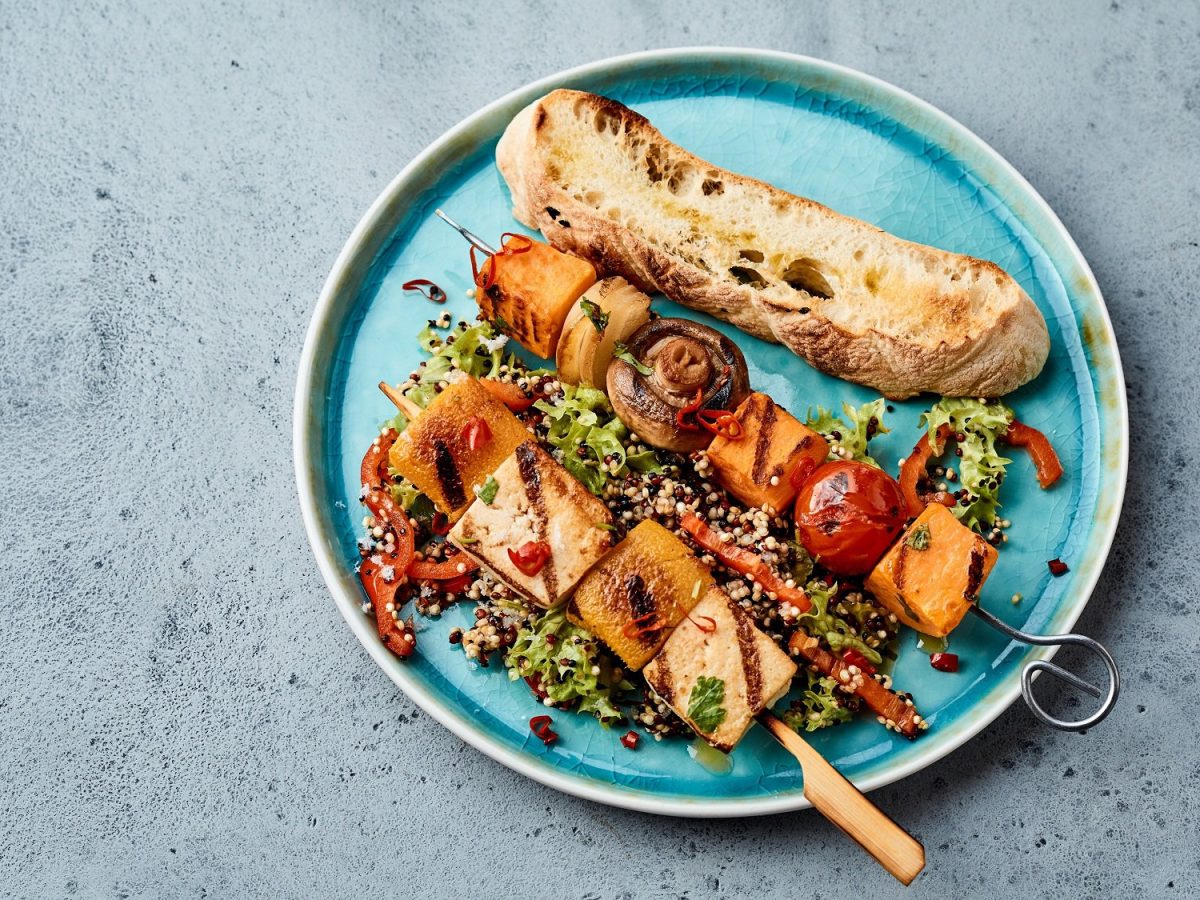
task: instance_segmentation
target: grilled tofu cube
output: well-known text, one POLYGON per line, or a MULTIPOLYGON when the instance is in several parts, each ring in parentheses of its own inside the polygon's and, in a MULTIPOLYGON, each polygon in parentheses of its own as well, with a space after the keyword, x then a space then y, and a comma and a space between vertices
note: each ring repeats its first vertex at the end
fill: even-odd
POLYGON ((567 619, 586 628, 608 645, 632 671, 640 670, 658 651, 671 632, 714 583, 711 573, 679 538, 655 521, 645 520, 637 525, 607 557, 583 579, 567 606, 567 619))
POLYGON ((451 542, 493 572, 496 577, 539 606, 551 609, 567 597, 587 571, 606 554, 612 545, 610 512, 607 507, 532 439, 521 443, 494 473, 495 493, 489 503, 479 496, 447 536, 451 542), (522 548, 529 544, 534 546, 522 558, 522 548))
POLYGON ((645 668, 643 674, 652 690, 712 746, 727 753, 733 749, 760 713, 786 694, 798 667, 778 645, 755 625, 748 615, 720 587, 711 587, 645 668))
POLYGON ((456 522, 475 498, 474 492, 519 445, 531 437, 518 418, 473 378, 463 376, 436 396, 425 411, 400 434, 389 452, 389 464, 430 498, 437 509, 456 522), (486 427, 487 439, 474 450, 469 445, 472 420, 480 420, 486 427))
POLYGON ((937 637, 945 636, 957 626, 978 594, 996 562, 998 552, 986 540, 959 522, 950 510, 940 504, 929 504, 872 571, 865 582, 866 588, 905 624, 923 633, 937 637))
POLYGON ((745 505, 752 507, 769 506, 777 512, 784 511, 794 500, 798 490, 791 477, 803 460, 807 459, 819 466, 829 455, 829 443, 818 433, 809 428, 763 393, 751 393, 735 411, 743 431, 738 438, 715 436, 708 449, 708 457, 722 484, 745 505))
POLYGON ((477 301, 486 319, 505 321, 509 334, 530 351, 542 358, 553 358, 565 322, 574 302, 597 280, 593 265, 582 258, 560 252, 544 243, 534 241, 527 251, 499 256, 495 283, 485 291, 477 291, 477 301))

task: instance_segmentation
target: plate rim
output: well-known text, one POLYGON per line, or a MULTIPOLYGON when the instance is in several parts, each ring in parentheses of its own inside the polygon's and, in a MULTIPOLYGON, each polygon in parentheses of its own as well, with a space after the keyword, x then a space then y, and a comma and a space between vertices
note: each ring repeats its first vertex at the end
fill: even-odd
MULTIPOLYGON (((1129 434, 1128 403, 1120 352, 1103 294, 1091 269, 1067 228, 1043 197, 1013 165, 975 133, 942 110, 896 85, 857 69, 807 55, 751 48, 704 46, 649 50, 609 57, 565 69, 520 86, 476 110, 431 142, 395 175, 360 218, 336 258, 315 305, 299 359, 293 407, 293 461, 305 534, 323 579, 344 619, 369 655, 402 691, 433 719, 467 743, 508 768, 549 787, 588 800, 637 811, 685 817, 712 818, 767 815, 809 808, 811 804, 801 791, 766 797, 700 801, 623 787, 565 771, 502 744, 489 733, 442 705, 441 700, 407 675, 377 638, 360 611, 360 598, 348 590, 341 560, 335 558, 319 522, 313 465, 314 451, 308 429, 308 401, 312 393, 319 340, 333 311, 340 288, 370 234, 381 225, 384 214, 419 168, 493 112, 526 94, 545 93, 565 80, 603 73, 627 64, 698 62, 719 57, 728 62, 763 62, 810 67, 838 79, 850 79, 908 104, 954 132, 972 150, 1013 180, 1051 226, 1077 270, 1085 289, 1096 297, 1106 350, 1113 354, 1116 403, 1113 412, 1113 437, 1119 442, 1114 503, 1091 556, 1098 560, 1072 592, 1078 596, 1064 620, 1064 630, 1072 628, 1088 604, 1107 561, 1121 515, 1127 483, 1129 434)), ((900 780, 944 758, 998 718, 1021 694, 1019 670, 1015 670, 971 720, 926 754, 854 782, 866 792, 900 780)), ((1030 658, 1051 659, 1058 648, 1036 649, 1030 658)))

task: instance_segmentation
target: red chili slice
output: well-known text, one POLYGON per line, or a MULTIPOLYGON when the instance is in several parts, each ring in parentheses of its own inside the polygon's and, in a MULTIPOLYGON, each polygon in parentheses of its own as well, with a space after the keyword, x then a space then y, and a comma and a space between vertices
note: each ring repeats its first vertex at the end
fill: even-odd
POLYGON ((1051 487, 1063 474, 1063 467, 1051 443, 1043 433, 1015 419, 1010 425, 1004 437, 1005 443, 1026 449, 1034 463, 1039 484, 1044 489, 1051 487))
POLYGON ((846 663, 857 666, 862 671, 868 675, 873 675, 877 671, 873 664, 864 656, 860 652, 853 648, 847 648, 841 656, 846 663))
POLYGON ((464 425, 461 432, 463 440, 467 443, 468 448, 473 451, 478 451, 488 444, 492 439, 492 432, 486 420, 478 416, 473 416, 464 425))
POLYGON ((531 577, 537 575, 544 567, 551 555, 551 549, 545 541, 530 541, 515 550, 510 547, 507 552, 510 560, 515 567, 524 574, 531 577))
POLYGON ((717 629, 717 625, 716 620, 709 616, 692 617, 689 613, 687 617, 689 621, 704 633, 709 634, 714 633, 717 629))
POLYGON ((405 282, 402 286, 402 291, 416 291, 432 302, 439 304, 445 304, 447 297, 446 293, 442 288, 432 281, 427 279, 415 279, 405 282))
POLYGON ((431 530, 435 535, 444 536, 449 533, 452 526, 448 517, 443 513, 439 512, 435 512, 432 517, 430 526, 431 530))
POLYGON ((548 746, 558 738, 558 734, 551 730, 549 726, 552 722, 552 718, 547 715, 539 715, 530 719, 529 724, 531 731, 548 746))
POLYGON ((686 405, 678 410, 676 414, 676 424, 680 429, 688 431, 696 431, 700 429, 689 417, 696 413, 701 407, 703 403, 703 388, 697 388, 694 399, 686 405))
POLYGON ((663 624, 656 613, 652 612, 636 618, 626 623, 622 630, 623 635, 631 640, 655 632, 662 630, 663 624))
POLYGON ((707 410, 701 409, 696 412, 696 420, 704 428, 717 435, 730 439, 736 439, 742 436, 743 431, 742 424, 735 414, 726 410, 707 410))
POLYGON ((959 667, 959 658, 956 654, 943 652, 931 655, 930 659, 930 663, 932 667, 940 671, 949 672, 957 672, 959 667))
POLYGON ((476 257, 477 248, 472 244, 470 251, 470 257, 473 279, 478 288, 482 290, 487 290, 495 284, 497 273, 497 259, 526 252, 531 249, 533 242, 530 238, 524 235, 507 232, 501 235, 501 248, 496 254, 485 254, 485 258, 482 264, 478 263, 476 257))
POLYGON ((932 446, 928 434, 923 435, 914 448, 912 453, 902 465, 899 481, 909 516, 918 516, 928 503, 937 503, 949 507, 955 506, 956 500, 950 493, 939 491, 924 498, 919 494, 918 486, 920 479, 927 475, 926 467, 930 459, 941 452, 945 440, 953 434, 948 425, 942 425, 937 432, 938 447, 932 446))

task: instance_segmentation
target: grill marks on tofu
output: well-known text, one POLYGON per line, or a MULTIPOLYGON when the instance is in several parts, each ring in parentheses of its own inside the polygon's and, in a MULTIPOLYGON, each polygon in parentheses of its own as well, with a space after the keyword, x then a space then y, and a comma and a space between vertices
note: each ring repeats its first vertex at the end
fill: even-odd
POLYGON ((532 439, 521 443, 493 474, 498 487, 491 504, 477 498, 449 534, 449 541, 490 570, 499 580, 540 607, 549 608, 559 605, 591 567, 601 560, 612 546, 611 534, 604 526, 612 526, 611 515, 604 503, 594 496, 532 439), (543 566, 532 575, 522 572, 508 555, 530 542, 544 542, 551 551, 543 566))
POLYGON ((567 616, 572 622, 586 628, 613 650, 630 670, 638 671, 651 659, 667 639, 671 631, 690 611, 714 582, 709 570, 678 537, 655 521, 647 520, 638 524, 615 549, 580 582, 567 608, 567 616))
POLYGON ((725 752, 731 751, 761 712, 786 692, 797 670, 795 663, 750 618, 721 588, 713 586, 668 638, 655 658, 645 666, 644 676, 651 689, 712 746, 725 752), (724 714, 715 728, 706 733, 690 715, 693 708, 692 693, 702 679, 720 679, 724 694, 721 704, 724 714), (711 631, 699 625, 707 617, 717 626, 711 631))
MULTIPOLYGON (((526 442, 516 448, 514 452, 518 471, 523 483, 529 507, 532 528, 535 533, 543 535, 547 533, 547 510, 542 488, 542 481, 535 446, 532 442, 526 442)), ((553 548, 551 554, 536 577, 541 577, 547 597, 558 597, 556 569, 553 548)))

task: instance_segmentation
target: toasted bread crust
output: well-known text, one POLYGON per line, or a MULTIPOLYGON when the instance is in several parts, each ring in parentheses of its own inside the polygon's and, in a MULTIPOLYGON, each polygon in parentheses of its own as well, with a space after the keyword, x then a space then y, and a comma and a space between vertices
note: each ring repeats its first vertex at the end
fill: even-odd
POLYGON ((497 149, 497 163, 512 192, 515 216, 559 248, 587 258, 602 272, 619 274, 646 292, 657 290, 680 303, 726 321, 759 338, 782 343, 822 372, 874 387, 895 400, 928 391, 950 396, 1001 396, 1038 375, 1050 350, 1047 327, 1041 313, 1013 278, 990 262, 913 243, 757 180, 719 169, 666 140, 645 118, 609 98, 558 89, 525 109, 510 123, 497 149))

